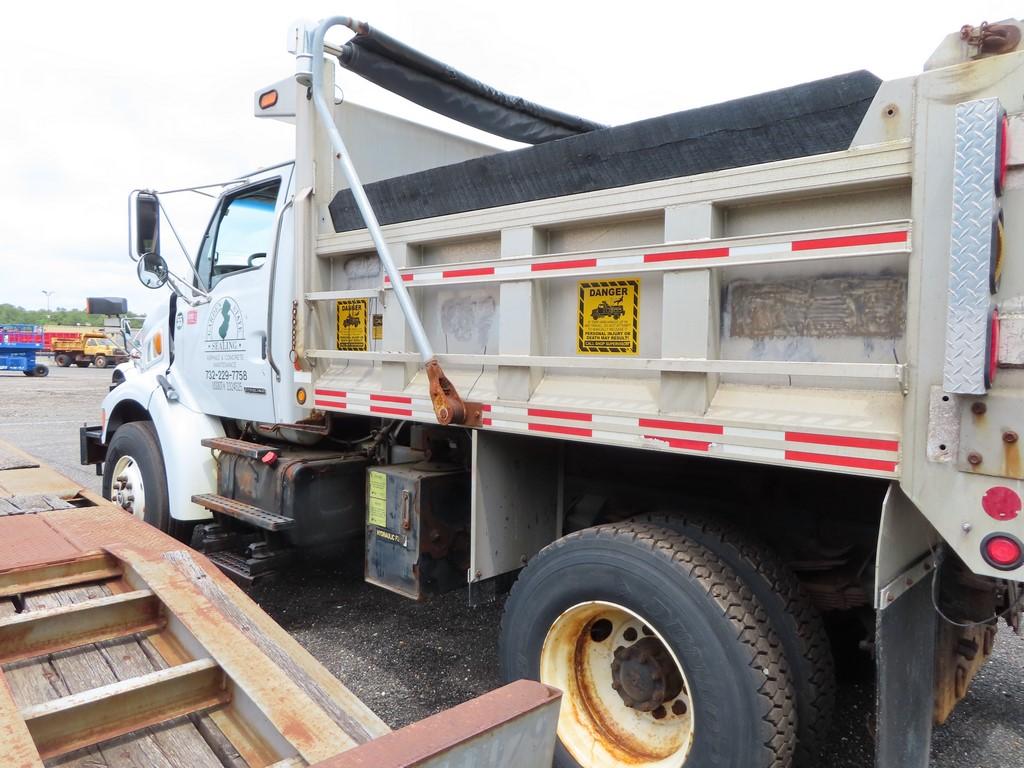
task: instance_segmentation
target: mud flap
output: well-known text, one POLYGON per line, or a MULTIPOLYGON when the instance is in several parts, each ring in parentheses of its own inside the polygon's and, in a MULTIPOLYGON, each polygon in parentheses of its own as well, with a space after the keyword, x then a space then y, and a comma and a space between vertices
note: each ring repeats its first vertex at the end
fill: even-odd
POLYGON ((923 579, 905 592, 897 599, 877 612, 876 629, 877 684, 876 703, 876 768, 928 768, 934 701, 934 665, 937 618, 931 602, 931 579, 923 579))

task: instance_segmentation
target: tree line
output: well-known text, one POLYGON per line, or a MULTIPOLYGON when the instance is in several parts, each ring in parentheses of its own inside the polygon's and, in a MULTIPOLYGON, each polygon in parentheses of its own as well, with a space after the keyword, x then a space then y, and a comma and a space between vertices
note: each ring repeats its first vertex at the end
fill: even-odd
POLYGON ((0 304, 0 324, 21 323, 37 325, 69 325, 102 326, 105 319, 103 315, 95 314, 91 315, 82 310, 59 307, 53 310, 39 309, 32 310, 10 304, 0 304))

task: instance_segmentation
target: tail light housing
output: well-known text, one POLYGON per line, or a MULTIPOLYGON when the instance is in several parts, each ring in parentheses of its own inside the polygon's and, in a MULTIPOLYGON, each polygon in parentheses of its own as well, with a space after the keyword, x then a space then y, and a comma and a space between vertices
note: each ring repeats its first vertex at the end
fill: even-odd
POLYGON ((1024 562, 1024 546, 1018 538, 1012 535, 1004 533, 994 533, 985 537, 981 544, 981 554, 986 563, 997 570, 1011 571, 1019 568, 1024 562))

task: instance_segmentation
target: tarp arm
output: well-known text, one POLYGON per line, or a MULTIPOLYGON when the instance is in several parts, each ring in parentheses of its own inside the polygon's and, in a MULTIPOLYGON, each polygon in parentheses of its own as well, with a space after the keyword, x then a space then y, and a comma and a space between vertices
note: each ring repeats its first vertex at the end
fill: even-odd
POLYGON ((296 54, 297 62, 296 78, 301 84, 310 85, 315 109, 330 140, 337 161, 347 182, 410 329, 428 375, 430 396, 438 421, 443 424, 460 424, 472 422, 472 418, 467 419, 467 409, 453 386, 442 371, 410 295, 393 260, 377 219, 334 120, 333 109, 323 96, 323 72, 324 38, 327 31, 336 26, 345 26, 357 33, 368 28, 366 24, 345 16, 336 16, 321 21, 316 28, 309 45, 305 39, 296 54))

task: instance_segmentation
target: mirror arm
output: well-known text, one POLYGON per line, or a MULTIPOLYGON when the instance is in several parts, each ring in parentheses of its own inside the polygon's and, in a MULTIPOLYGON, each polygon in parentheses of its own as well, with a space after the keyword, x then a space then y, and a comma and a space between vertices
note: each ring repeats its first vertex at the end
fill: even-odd
POLYGON ((185 246, 174 225, 169 215, 164 208, 162 203, 157 196, 157 202, 159 207, 187 261, 189 267, 196 279, 198 286, 190 286, 193 292, 205 297, 208 301, 210 297, 204 281, 195 266, 191 255, 185 246))

